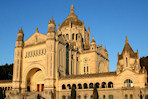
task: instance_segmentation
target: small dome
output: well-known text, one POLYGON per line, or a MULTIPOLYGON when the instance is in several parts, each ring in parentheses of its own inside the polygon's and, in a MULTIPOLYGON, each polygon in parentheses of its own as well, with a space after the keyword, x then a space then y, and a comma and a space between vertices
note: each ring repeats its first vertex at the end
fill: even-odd
POLYGON ((96 43, 95 39, 94 41, 94 36, 91 42, 92 43, 96 43))
POLYGON ((61 25, 61 27, 68 26, 69 24, 70 23, 76 25, 82 26, 83 22, 82 22, 78 19, 76 14, 74 14, 74 8, 72 4, 71 9, 71 11, 70 16, 69 14, 67 18, 61 25))

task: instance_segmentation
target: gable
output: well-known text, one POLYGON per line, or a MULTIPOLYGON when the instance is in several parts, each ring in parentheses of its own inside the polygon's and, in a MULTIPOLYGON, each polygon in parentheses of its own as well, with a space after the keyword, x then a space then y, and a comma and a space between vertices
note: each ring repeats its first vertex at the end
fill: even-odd
POLYGON ((24 42, 24 46, 34 45, 35 44, 44 43, 46 40, 46 35, 39 33, 34 33, 33 35, 24 42))

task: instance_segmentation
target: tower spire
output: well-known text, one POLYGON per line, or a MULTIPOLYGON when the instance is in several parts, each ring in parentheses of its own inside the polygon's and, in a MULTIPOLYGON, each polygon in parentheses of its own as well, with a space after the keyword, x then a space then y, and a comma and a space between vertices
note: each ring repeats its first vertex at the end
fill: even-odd
POLYGON ((127 34, 126 36, 126 43, 128 43, 127 34))
POLYGON ((72 3, 71 8, 71 14, 74 14, 74 7, 72 3))
POLYGON ((36 33, 38 33, 39 32, 37 27, 36 29, 36 33))

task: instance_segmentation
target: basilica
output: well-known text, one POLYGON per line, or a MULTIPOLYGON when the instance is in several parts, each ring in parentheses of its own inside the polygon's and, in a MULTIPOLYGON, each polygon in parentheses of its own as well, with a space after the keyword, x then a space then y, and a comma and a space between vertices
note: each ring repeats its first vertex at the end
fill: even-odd
POLYGON ((148 99, 147 82, 147 72, 145 68, 141 68, 139 60, 139 56, 138 49, 135 53, 132 49, 126 36, 125 40, 125 44, 122 52, 117 54, 118 59, 117 64, 117 71, 113 72, 109 72, 109 62, 108 51, 100 45, 96 45, 96 42, 94 36, 90 42, 90 28, 86 29, 84 24, 78 17, 74 12, 74 7, 72 4, 70 11, 70 13, 67 18, 62 24, 58 24, 57 29, 56 26, 55 21, 51 18, 48 25, 47 33, 42 35, 39 31, 37 27, 35 31, 31 37, 24 41, 24 33, 22 28, 18 31, 16 43, 15 47, 13 73, 13 77, 12 81, 2 83, 11 88, 11 89, 6 91, 6 99, 36 99, 39 94, 43 99, 70 99, 72 86, 74 86, 76 90, 76 95, 77 99, 93 99, 93 87, 96 86, 98 91, 99 96, 98 99, 148 99))

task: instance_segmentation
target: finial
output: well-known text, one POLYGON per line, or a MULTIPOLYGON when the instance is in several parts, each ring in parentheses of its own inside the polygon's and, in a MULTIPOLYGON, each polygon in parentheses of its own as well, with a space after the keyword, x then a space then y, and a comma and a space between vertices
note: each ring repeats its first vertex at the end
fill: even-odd
POLYGON ((102 48, 102 43, 101 46, 102 48))
POLYGON ((88 31, 90 32, 90 27, 88 27, 88 31))
POLYGON ((74 7, 72 3, 71 8, 71 14, 74 14, 74 7))
POLYGON ((39 32, 37 27, 36 29, 36 33, 38 33, 39 32))
POLYGON ((92 38, 94 41, 94 36, 92 38))
POLYGON ((23 33, 22 26, 19 31, 19 33, 23 33))
POLYGON ((52 24, 50 23, 55 24, 54 19, 53 21, 53 16, 52 15, 50 22, 49 20, 49 24, 52 24))
POLYGON ((58 31, 60 28, 60 24, 58 24, 58 31))
POLYGON ((139 53, 137 48, 137 57, 139 57, 139 53))
POLYGON ((53 16, 51 16, 51 20, 53 20, 53 16))
POLYGON ((126 43, 128 43, 127 34, 126 36, 126 43))

